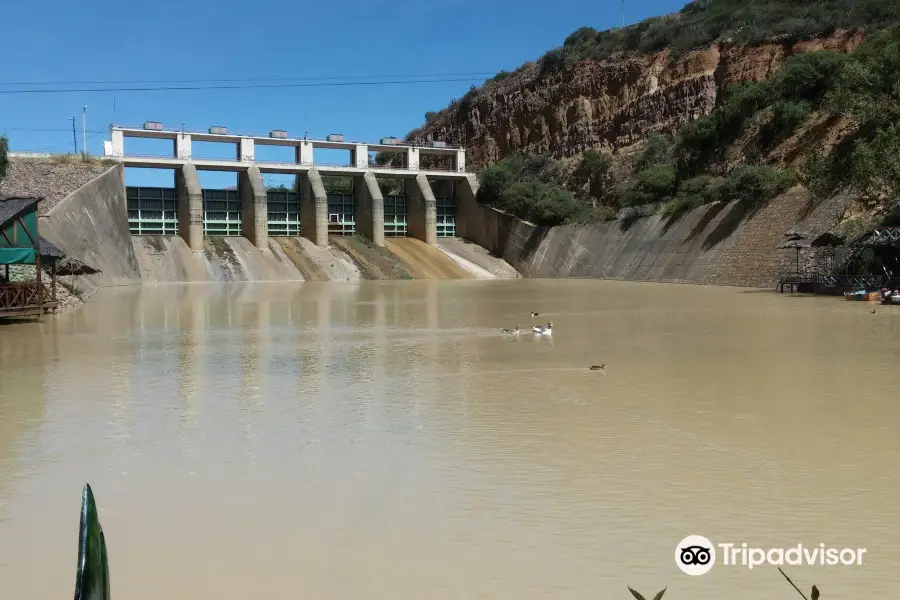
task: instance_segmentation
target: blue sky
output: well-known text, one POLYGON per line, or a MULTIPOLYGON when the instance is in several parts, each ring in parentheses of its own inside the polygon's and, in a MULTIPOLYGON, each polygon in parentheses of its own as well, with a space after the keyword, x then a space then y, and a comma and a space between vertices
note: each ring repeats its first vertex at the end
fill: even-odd
MULTIPOLYGON (((6 54, 0 90, 78 87, 143 87, 186 83, 59 84, 65 82, 280 79, 441 76, 511 70, 561 44, 567 35, 582 25, 605 29, 621 24, 620 0, 482 0, 365 2, 358 0, 320 2, 273 0, 254 3, 226 0, 131 2, 97 0, 87 3, 49 0, 40 2, 5 2, 0 11, 6 54)), ((374 140, 391 134, 399 137, 422 123, 424 112, 442 108, 488 76, 476 75, 461 81, 408 85, 129 92, 71 92, 47 94, 0 94, 0 133, 8 135, 12 151, 72 152, 71 116, 77 115, 78 143, 81 150, 81 108, 87 104, 88 150, 99 155, 110 123, 138 126, 147 120, 161 121, 168 127, 204 130, 213 125, 224 125, 233 131, 264 133, 277 127, 299 137, 307 129, 311 138, 339 132, 354 140, 374 140)), ((686 0, 626 0, 626 23, 678 10, 686 0)), ((128 169, 128 185, 169 185, 170 173, 128 169)), ((232 185, 232 174, 201 173, 203 187, 232 185)), ((160 147, 142 147, 160 141, 126 140, 126 152, 157 153, 160 147)), ((201 147, 194 146, 195 155, 226 156, 232 148, 201 147)))

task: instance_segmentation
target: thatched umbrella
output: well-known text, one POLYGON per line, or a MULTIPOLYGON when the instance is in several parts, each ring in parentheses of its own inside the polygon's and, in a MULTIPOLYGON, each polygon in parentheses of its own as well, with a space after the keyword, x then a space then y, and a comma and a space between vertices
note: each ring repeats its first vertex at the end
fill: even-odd
POLYGON ((802 232, 792 230, 782 235, 784 235, 787 239, 778 246, 779 249, 796 249, 796 272, 799 277, 800 271, 799 259, 801 249, 808 249, 813 246, 811 242, 808 238, 808 235, 802 232))
POLYGON ((99 273, 100 271, 76 259, 69 257, 58 260, 56 269, 58 275, 89 275, 99 273))
POLYGON ((811 241, 811 247, 837 247, 845 245, 845 239, 842 237, 829 232, 824 232, 811 241))

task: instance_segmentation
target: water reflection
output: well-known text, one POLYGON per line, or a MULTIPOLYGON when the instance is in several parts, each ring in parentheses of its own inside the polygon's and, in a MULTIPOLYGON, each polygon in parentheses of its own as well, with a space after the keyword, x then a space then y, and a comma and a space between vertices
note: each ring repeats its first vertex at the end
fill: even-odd
POLYGON ((868 547, 870 563, 853 572, 803 568, 795 575, 807 586, 814 581, 834 596, 884 593, 896 583, 893 509, 899 490, 892 353, 896 314, 869 315, 835 300, 801 301, 711 288, 528 280, 505 282, 392 282, 166 286, 105 291, 83 309, 37 326, 18 326, 0 331, 0 598, 70 594, 78 493, 87 479, 97 492, 113 553, 116 593, 134 599, 210 595, 226 598, 292 593, 319 598, 375 597, 406 598, 582 598, 618 593, 627 583, 649 593, 668 585, 685 597, 790 595, 777 573, 716 570, 702 578, 683 578, 672 565, 672 546, 688 533, 764 546, 825 543, 868 547), (532 309, 555 323, 553 339, 500 336, 499 327, 529 326, 532 309), (608 363, 607 372, 590 372, 588 364, 608 363))

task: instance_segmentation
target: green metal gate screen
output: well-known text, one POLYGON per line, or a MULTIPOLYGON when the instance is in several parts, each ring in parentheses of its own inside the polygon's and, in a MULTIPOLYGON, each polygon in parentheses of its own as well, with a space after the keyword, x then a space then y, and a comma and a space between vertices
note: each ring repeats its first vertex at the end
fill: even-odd
POLYGON ((301 233, 299 193, 284 190, 269 190, 267 194, 268 228, 268 236, 297 236, 301 233))
POLYGON ((241 228, 240 202, 238 190, 210 189, 202 189, 204 221, 203 226, 205 235, 218 236, 241 236, 241 228))
POLYGON ((144 187, 127 187, 126 192, 129 228, 132 235, 163 235, 176 234, 178 229, 175 193, 174 188, 144 187))
POLYGON ((384 195, 384 235, 387 237, 403 237, 407 236, 407 196, 384 195))
POLYGON ((456 211, 455 182, 451 180, 439 180, 432 182, 432 187, 436 202, 436 225, 438 237, 456 237, 456 211))
POLYGON ((355 205, 353 195, 349 194, 336 193, 334 194, 328 194, 328 231, 329 235, 338 235, 343 236, 355 234, 355 205))

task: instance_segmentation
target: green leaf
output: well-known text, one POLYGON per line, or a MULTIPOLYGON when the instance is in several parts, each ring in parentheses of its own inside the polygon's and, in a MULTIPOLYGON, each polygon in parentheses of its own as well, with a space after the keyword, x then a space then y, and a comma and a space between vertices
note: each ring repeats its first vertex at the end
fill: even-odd
POLYGON ((654 598, 654 600, 661 600, 667 588, 668 587, 666 587, 657 594, 654 598))
POLYGON ((632 595, 634 596, 636 600, 645 600, 645 598, 640 594, 639 593, 628 586, 627 586, 632 595))

